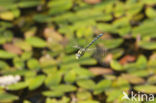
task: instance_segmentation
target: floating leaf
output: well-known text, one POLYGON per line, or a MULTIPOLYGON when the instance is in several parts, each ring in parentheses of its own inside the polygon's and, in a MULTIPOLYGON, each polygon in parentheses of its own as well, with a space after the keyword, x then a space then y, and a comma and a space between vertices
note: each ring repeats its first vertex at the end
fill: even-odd
POLYGON ((33 59, 33 58, 29 60, 28 59, 27 65, 29 68, 30 69, 35 70, 39 70, 40 69, 40 65, 37 59, 33 59))
POLYGON ((156 82, 156 75, 154 75, 148 78, 148 83, 151 84, 155 84, 156 82))
POLYGON ((38 0, 28 1, 24 0, 20 2, 17 4, 20 8, 27 8, 30 7, 28 8, 33 7, 38 5, 42 2, 38 0))
POLYGON ((78 76, 77 78, 80 79, 86 79, 92 77, 93 77, 93 73, 88 70, 84 68, 75 68, 74 70, 78 76))
POLYGON ((81 101, 77 103, 100 103, 100 102, 93 100, 87 100, 85 101, 81 101))
POLYGON ((102 41, 105 47, 105 48, 110 49, 118 47, 123 41, 123 39, 119 38, 120 39, 116 39, 104 40, 102 41))
POLYGON ((18 47, 12 44, 4 44, 3 47, 5 50, 11 53, 18 54, 22 54, 22 50, 18 47))
POLYGON ((125 70, 124 69, 117 61, 113 60, 112 60, 110 64, 112 68, 113 69, 119 71, 125 70))
POLYGON ((134 89, 137 91, 150 94, 155 94, 156 92, 156 86, 152 85, 137 85, 139 86, 135 86, 134 89))
POLYGON ((45 45, 47 45, 45 41, 40 38, 36 37, 30 37, 26 39, 27 42, 34 47, 40 48, 45 47, 47 46, 45 45))
MULTIPOLYGON (((5 44, 3 43, 10 42, 11 41, 13 37, 13 33, 11 31, 5 30, 6 31, 1 32, 3 31, 0 31, 1 35, 0 36, 0 44, 5 44)), ((3 24, 2 27, 4 27, 3 24)))
POLYGON ((141 41, 140 43, 139 41, 139 46, 145 49, 152 50, 152 49, 156 49, 156 42, 143 41, 141 41))
POLYGON ((145 80, 144 79, 133 75, 127 74, 123 74, 122 77, 123 78, 127 80, 131 83, 134 84, 141 84, 145 83, 145 80))
POLYGON ((81 88, 90 89, 90 90, 94 89, 95 85, 94 81, 92 80, 80 80, 82 81, 78 81, 77 83, 81 88))
POLYGON ((3 12, 0 14, 0 18, 4 20, 13 20, 14 18, 14 14, 12 12, 8 11, 7 12, 3 12))
POLYGON ((64 93, 68 92, 72 92, 76 90, 77 88, 75 86, 67 84, 63 84, 56 86, 52 86, 49 88, 55 91, 60 91, 64 93))
POLYGON ((65 11, 71 8, 73 3, 72 4, 72 0, 67 0, 65 1, 59 0, 57 1, 53 1, 49 2, 48 7, 49 5, 50 9, 49 14, 53 14, 52 15, 60 13, 65 11))
POLYGON ((33 78, 30 78, 28 81, 28 86, 29 90, 33 90, 39 87, 40 86, 41 86, 45 79, 45 76, 43 75, 39 75, 33 78))
POLYGON ((102 80, 99 82, 98 83, 95 87, 94 90, 94 94, 98 94, 105 91, 106 90, 111 86, 112 81, 110 80, 102 80))
POLYGON ((0 58, 6 59, 10 59, 16 56, 17 55, 3 50, 0 50, 0 58))
POLYGON ((19 90, 23 89, 27 87, 27 83, 25 82, 18 82, 18 83, 10 85, 6 88, 9 90, 19 90))
POLYGON ((60 97, 64 95, 64 93, 60 91, 45 91, 41 93, 45 96, 52 97, 60 97))
POLYGON ((54 74, 48 75, 48 76, 45 81, 46 86, 51 87, 49 86, 54 86, 58 85, 61 81, 61 73, 57 72, 54 74))
POLYGON ((96 67, 92 67, 88 69, 90 70, 88 71, 90 71, 95 75, 101 75, 112 74, 113 72, 110 68, 106 68, 96 67))
POLYGON ((146 12, 146 15, 150 18, 155 18, 156 16, 156 10, 155 10, 152 8, 147 8, 145 12, 146 12))
POLYGON ((2 103, 6 103, 14 101, 14 100, 18 100, 18 96, 12 95, 14 94, 5 93, 1 92, 3 93, 0 93, 0 102, 2 103))
POLYGON ((70 71, 66 74, 64 78, 65 82, 71 83, 75 82, 76 78, 76 72, 72 70, 70 71))

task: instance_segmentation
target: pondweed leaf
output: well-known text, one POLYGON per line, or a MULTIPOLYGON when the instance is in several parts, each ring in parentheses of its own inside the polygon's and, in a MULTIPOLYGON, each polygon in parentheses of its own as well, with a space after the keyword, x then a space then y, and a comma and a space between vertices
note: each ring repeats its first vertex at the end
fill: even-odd
POLYGON ((104 48, 111 49, 115 48, 122 44, 123 40, 122 38, 117 38, 119 39, 110 39, 109 41, 109 39, 101 41, 104 45, 106 47, 104 48))
POLYGON ((59 91, 63 92, 63 93, 76 91, 77 88, 75 86, 68 84, 61 84, 57 86, 52 86, 49 88, 55 91, 59 91))
POLYGON ((64 78, 65 82, 70 83, 72 83, 76 81, 76 76, 77 78, 76 73, 74 70, 72 70, 66 73, 64 78))
POLYGON ((59 85, 61 81, 62 77, 61 78, 62 74, 60 72, 56 72, 55 74, 48 75, 45 80, 45 84, 47 87, 59 85))
POLYGON ((10 59, 15 57, 17 55, 3 50, 0 50, 0 58, 5 59, 10 59))
MULTIPOLYGON (((140 41, 139 44, 140 47, 145 49, 150 50, 156 49, 156 42, 151 41, 153 42, 147 41, 140 41)), ((154 33, 154 35, 155 35, 155 34, 154 33)))
POLYGON ((92 80, 81 80, 77 82, 78 86, 80 86, 82 88, 92 90, 95 88, 95 82, 92 80))
POLYGON ((100 81, 96 84, 96 85, 94 89, 94 94, 98 94, 103 92, 109 88, 111 86, 112 82, 111 80, 102 80, 100 81))
POLYGON ((31 45, 34 47, 39 48, 46 47, 47 45, 45 41, 40 38, 34 36, 35 37, 33 37, 26 38, 26 41, 31 45))
POLYGON ((156 92, 156 86, 152 85, 138 85, 133 88, 136 90, 136 91, 150 94, 155 94, 156 92))
POLYGON ((27 81, 29 90, 33 90, 41 86, 43 83, 45 79, 45 76, 43 75, 38 75, 38 76, 27 79, 29 80, 27 81))
POLYGON ((61 13, 65 11, 66 11, 72 7, 73 3, 73 1, 72 0, 68 0, 64 1, 60 0, 57 1, 53 0, 55 1, 50 1, 48 4, 49 9, 50 7, 49 14, 54 15, 61 13))
POLYGON ((101 103, 99 101, 91 100, 87 100, 78 102, 79 103, 101 103))
POLYGON ((0 91, 0 102, 3 103, 10 103, 14 101, 14 100, 18 100, 19 98, 19 97, 12 94, 7 93, 3 92, 1 93, 0 91))
POLYGON ((60 97, 64 95, 64 93, 60 91, 48 91, 50 90, 42 92, 43 95, 49 97, 60 97))
POLYGON ((145 12, 146 12, 146 15, 150 18, 155 18, 156 16, 156 10, 152 8, 147 8, 145 12))
POLYGON ((18 83, 7 86, 8 91, 9 90, 13 90, 14 91, 23 89, 27 87, 28 86, 26 82, 18 82, 18 83))
POLYGON ((27 65, 29 69, 34 70, 39 70, 40 68, 40 64, 38 60, 33 58, 32 58, 28 60, 27 65))
POLYGON ((112 68, 113 69, 117 71, 121 71, 124 70, 123 66, 115 60, 112 60, 110 64, 112 68))

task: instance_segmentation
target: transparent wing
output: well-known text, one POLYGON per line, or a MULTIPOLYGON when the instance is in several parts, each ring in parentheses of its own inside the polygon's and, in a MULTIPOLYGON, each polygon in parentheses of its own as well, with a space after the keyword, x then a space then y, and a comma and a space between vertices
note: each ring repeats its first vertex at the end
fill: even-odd
POLYGON ((96 51, 96 48, 89 48, 85 51, 89 51, 87 52, 92 51, 96 51))
POLYGON ((71 47, 79 49, 83 48, 77 45, 75 45, 71 47))
POLYGON ((97 47, 95 52, 94 55, 96 57, 100 58, 106 56, 107 50, 106 48, 102 47, 97 47))

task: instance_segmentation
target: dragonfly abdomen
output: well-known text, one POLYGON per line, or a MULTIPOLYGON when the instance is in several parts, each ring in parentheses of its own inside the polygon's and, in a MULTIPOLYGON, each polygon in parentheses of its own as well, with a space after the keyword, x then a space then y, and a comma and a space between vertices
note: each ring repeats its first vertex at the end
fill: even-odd
POLYGON ((102 36, 105 35, 101 33, 101 34, 98 35, 95 39, 90 42, 92 43, 89 43, 87 47, 86 48, 86 49, 90 47, 94 42, 102 36))

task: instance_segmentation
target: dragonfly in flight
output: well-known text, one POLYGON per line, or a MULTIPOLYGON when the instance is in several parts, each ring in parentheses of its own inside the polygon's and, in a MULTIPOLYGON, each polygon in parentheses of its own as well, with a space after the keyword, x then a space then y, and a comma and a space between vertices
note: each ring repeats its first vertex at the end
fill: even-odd
POLYGON ((83 56, 89 47, 98 39, 105 34, 100 34, 92 40, 85 48, 80 48, 76 54, 76 59, 78 59, 83 56))

